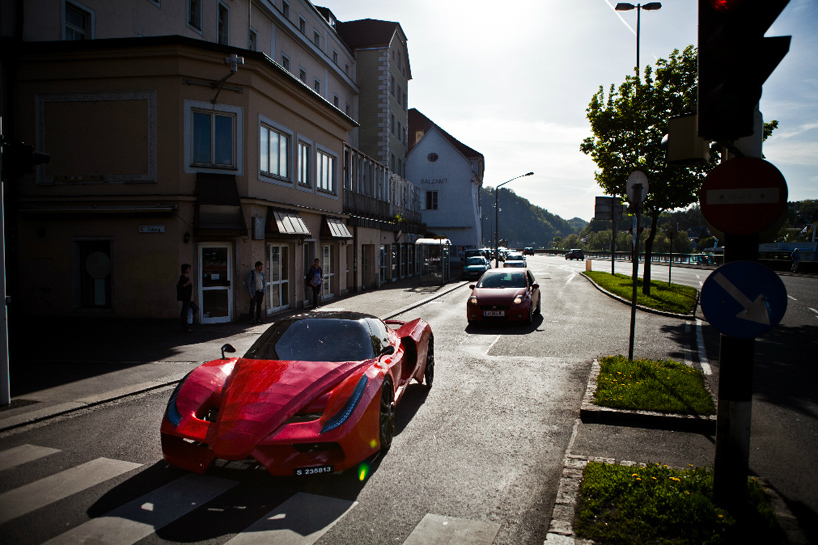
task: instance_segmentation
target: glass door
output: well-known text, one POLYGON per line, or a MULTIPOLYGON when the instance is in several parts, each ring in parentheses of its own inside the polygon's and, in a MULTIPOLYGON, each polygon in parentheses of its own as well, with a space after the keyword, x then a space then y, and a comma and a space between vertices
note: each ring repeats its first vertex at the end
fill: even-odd
POLYGON ((271 245, 269 251, 269 268, 267 288, 268 295, 267 314, 290 307, 289 296, 289 247, 285 245, 271 245))
POLYGON ((200 320, 202 324, 215 323, 224 323, 232 321, 232 245, 228 243, 214 243, 199 245, 199 270, 200 320))
POLYGON ((335 273, 334 264, 334 254, 332 245, 322 245, 322 262, 321 264, 324 276, 321 288, 321 295, 323 299, 328 299, 334 296, 333 289, 333 285, 335 273))

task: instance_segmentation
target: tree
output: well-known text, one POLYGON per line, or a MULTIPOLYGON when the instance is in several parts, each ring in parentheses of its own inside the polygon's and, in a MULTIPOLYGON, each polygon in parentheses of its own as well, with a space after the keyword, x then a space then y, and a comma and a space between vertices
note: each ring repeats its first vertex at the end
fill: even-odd
MULTIPOLYGON (((648 295, 650 291, 650 260, 660 214, 664 211, 687 207, 698 200, 698 192, 705 174, 717 165, 719 157, 714 152, 706 164, 678 166, 666 164, 666 151, 661 141, 668 130, 668 119, 695 111, 697 96, 697 50, 692 44, 681 52, 674 50, 668 59, 659 59, 656 63, 655 75, 652 66, 646 66, 644 82, 639 77, 628 75, 617 90, 612 84, 606 97, 602 86, 593 97, 586 111, 593 135, 582 142, 580 150, 592 158, 600 170, 595 173, 595 178, 606 194, 622 198, 626 193, 627 178, 634 170, 640 170, 648 176, 649 192, 644 203, 644 213, 652 219, 645 245, 645 261, 643 291, 648 295)), ((774 121, 765 125, 765 136, 769 135, 778 123, 774 121)))

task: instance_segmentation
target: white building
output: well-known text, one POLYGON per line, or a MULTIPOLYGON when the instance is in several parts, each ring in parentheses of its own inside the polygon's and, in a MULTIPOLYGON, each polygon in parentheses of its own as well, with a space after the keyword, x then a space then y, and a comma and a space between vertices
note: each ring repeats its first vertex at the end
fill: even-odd
POLYGON ((484 174, 484 159, 483 155, 459 141, 414 108, 409 110, 409 153, 407 159, 407 178, 421 190, 421 213, 428 232, 447 237, 458 252, 462 249, 480 247, 482 238, 480 193, 484 174))

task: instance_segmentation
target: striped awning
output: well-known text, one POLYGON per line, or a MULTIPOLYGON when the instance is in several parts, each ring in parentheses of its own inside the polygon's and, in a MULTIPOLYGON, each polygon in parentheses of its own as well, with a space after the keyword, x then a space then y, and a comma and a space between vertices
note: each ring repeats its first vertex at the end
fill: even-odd
POLYGON ((305 223, 299 214, 293 211, 270 209, 270 213, 268 213, 267 229, 267 233, 271 235, 296 236, 306 238, 312 236, 305 223))
POLYGON ((351 233, 342 219, 324 216, 322 224, 321 237, 327 237, 345 239, 349 239, 353 238, 351 233))

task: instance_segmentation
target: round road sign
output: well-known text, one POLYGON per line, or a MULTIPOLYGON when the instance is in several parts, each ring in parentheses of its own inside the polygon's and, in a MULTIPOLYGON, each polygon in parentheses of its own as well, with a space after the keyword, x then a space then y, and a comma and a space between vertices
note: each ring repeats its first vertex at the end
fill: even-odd
POLYGON ((636 170, 632 172, 629 176, 626 183, 626 192, 628 200, 631 204, 636 204, 636 187, 637 185, 641 186, 640 191, 640 198, 639 203, 644 202, 647 196, 649 188, 647 176, 641 171, 636 170))
POLYGON ((786 210, 788 193, 785 179, 775 166, 761 158, 745 157, 726 161, 708 173, 700 191, 699 199, 702 213, 708 222, 719 231, 735 235, 745 235, 759 232, 773 225, 786 210))

